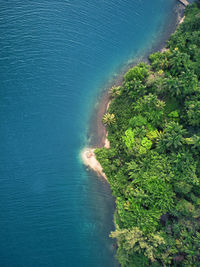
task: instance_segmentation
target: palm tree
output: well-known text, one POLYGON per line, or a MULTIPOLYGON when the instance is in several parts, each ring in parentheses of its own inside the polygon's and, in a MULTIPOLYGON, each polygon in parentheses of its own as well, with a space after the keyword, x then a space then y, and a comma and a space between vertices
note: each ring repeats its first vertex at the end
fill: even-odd
POLYGON ((114 98, 120 95, 121 93, 121 86, 113 86, 110 90, 110 92, 113 98, 114 98))
POLYGON ((102 120, 105 125, 111 125, 116 122, 115 115, 114 114, 106 113, 103 117, 103 119, 102 120))
POLYGON ((187 145, 191 145, 192 147, 192 149, 197 150, 195 149, 199 150, 200 148, 200 136, 196 135, 193 135, 193 136, 189 138, 185 138, 184 140, 187 145))
POLYGON ((182 126, 175 122, 170 122, 165 129, 163 134, 160 135, 158 146, 161 150, 175 150, 179 147, 182 146, 184 138, 183 139, 183 135, 187 132, 186 131, 182 126))

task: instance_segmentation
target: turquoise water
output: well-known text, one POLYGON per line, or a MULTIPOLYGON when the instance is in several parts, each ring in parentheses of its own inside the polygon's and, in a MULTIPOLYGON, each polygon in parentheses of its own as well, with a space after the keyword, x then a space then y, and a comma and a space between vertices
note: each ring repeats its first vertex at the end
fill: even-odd
POLYGON ((166 26, 177 2, 176 0, 72 0, 7 1, 0 0, 0 192, 0 266, 6 267, 59 266, 87 266, 108 267, 117 266, 114 256, 115 252, 112 240, 108 237, 110 231, 114 229, 113 221, 114 203, 108 184, 102 179, 87 171, 81 162, 80 151, 87 142, 87 128, 99 93, 109 80, 124 63, 138 55, 145 53, 157 39, 164 36, 166 26))

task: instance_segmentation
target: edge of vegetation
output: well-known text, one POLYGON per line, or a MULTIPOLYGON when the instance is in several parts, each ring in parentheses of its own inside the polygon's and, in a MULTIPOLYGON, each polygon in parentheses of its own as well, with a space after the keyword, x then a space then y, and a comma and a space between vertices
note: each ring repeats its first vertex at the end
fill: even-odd
POLYGON ((95 149, 95 154, 103 169, 111 186, 112 192, 116 199, 116 212, 114 218, 117 229, 111 233, 111 237, 116 239, 118 245, 117 256, 121 266, 200 266, 200 118, 200 0, 186 8, 184 21, 170 38, 168 42, 166 51, 153 53, 149 56, 150 64, 142 63, 131 69, 124 75, 124 81, 122 86, 111 88, 112 101, 107 112, 103 118, 103 122, 107 125, 110 149, 102 148, 95 149))

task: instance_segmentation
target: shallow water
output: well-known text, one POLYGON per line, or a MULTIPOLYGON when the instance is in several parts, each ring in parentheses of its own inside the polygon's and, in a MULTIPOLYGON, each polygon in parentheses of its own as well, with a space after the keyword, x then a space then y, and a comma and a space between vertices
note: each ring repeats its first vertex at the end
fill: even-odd
POLYGON ((110 231, 115 228, 112 221, 114 210, 114 201, 106 182, 85 169, 81 162, 80 151, 88 141, 87 136, 88 124, 100 91, 126 61, 146 52, 162 33, 177 4, 177 0, 100 0, 70 0, 10 1, 0 0, 0 139, 0 234, 1 238, 0 249, 0 266, 13 267, 50 266, 93 266, 106 267, 117 266, 114 256, 115 252, 113 242, 108 236, 110 231))

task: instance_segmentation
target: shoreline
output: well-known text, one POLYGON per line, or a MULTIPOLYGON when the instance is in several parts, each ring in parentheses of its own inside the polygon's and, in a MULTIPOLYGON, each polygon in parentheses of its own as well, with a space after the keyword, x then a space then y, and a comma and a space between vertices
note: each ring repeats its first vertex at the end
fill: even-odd
POLYGON ((97 160, 94 152, 95 150, 95 148, 86 148, 82 151, 81 155, 83 163, 96 173, 97 175, 103 177, 106 181, 107 179, 107 178, 104 172, 103 173, 103 169, 99 162, 97 160))
POLYGON ((89 147, 85 147, 81 153, 82 160, 84 164, 96 173, 97 175, 103 177, 106 181, 107 178, 100 163, 97 160, 94 152, 96 148, 104 147, 108 149, 110 148, 110 144, 107 138, 108 133, 106 127, 102 121, 103 116, 107 111, 111 102, 111 98, 109 90, 112 86, 118 86, 122 85, 123 81, 123 77, 126 72, 131 68, 135 66, 140 62, 148 62, 148 56, 152 53, 158 51, 164 51, 165 47, 166 47, 166 43, 169 38, 177 29, 180 24, 183 23, 185 17, 184 14, 185 7, 181 3, 177 3, 176 10, 175 9, 176 16, 174 25, 167 26, 167 31, 162 39, 158 41, 154 41, 151 47, 147 49, 146 53, 142 57, 134 58, 131 63, 127 63, 123 65, 120 72, 115 76, 109 86, 105 87, 101 93, 99 97, 99 101, 97 105, 94 109, 94 112, 91 119, 90 128, 88 134, 91 139, 89 147))

